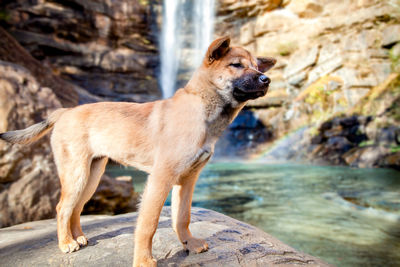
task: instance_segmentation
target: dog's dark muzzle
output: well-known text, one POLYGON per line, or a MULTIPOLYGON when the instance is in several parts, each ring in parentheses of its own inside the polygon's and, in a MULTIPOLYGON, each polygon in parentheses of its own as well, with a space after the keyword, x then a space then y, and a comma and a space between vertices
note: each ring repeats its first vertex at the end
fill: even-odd
POLYGON ((269 85, 271 81, 268 77, 262 74, 263 75, 247 75, 243 77, 237 79, 233 81, 233 95, 236 100, 240 102, 243 102, 251 99, 255 99, 259 97, 263 96, 267 93, 269 85))

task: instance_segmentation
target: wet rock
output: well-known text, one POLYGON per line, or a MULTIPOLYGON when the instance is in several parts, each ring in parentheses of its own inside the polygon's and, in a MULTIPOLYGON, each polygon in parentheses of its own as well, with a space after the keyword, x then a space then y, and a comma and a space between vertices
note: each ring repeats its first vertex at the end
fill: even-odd
MULTIPOLYGON (((316 258, 297 251, 264 232, 252 226, 213 211, 200 208, 192 208, 190 228, 194 236, 205 239, 210 247, 208 251, 200 254, 187 254, 172 229, 170 217, 171 212, 169 207, 164 207, 160 219, 157 231, 153 239, 153 255, 158 261, 158 266, 277 266, 287 265, 324 266, 330 266, 316 258)), ((137 212, 116 216, 83 216, 82 221, 83 228, 89 239, 89 246, 71 254, 63 254, 58 250, 56 238, 56 224, 55 220, 40 221, 18 225, 0 230, 0 237, 2 241, 0 245, 0 255, 5 266, 56 266, 100 266, 132 266, 132 261, 134 224, 137 218, 137 212)))
POLYGON ((369 168, 378 166, 378 162, 389 154, 389 149, 382 146, 367 146, 369 147, 355 148, 344 154, 343 157, 347 164, 354 167, 369 168))
POLYGON ((392 168, 396 169, 400 171, 400 152, 396 152, 398 153, 392 153, 386 156, 380 160, 379 165, 385 167, 392 168))
POLYGON ((380 128, 376 133, 373 140, 377 143, 388 146, 394 146, 398 145, 398 138, 400 131, 400 127, 393 126, 389 126, 389 127, 380 128))
POLYGON ((268 139, 272 138, 271 130, 260 121, 252 111, 248 110, 242 110, 224 133, 217 143, 215 151, 215 157, 237 157, 239 156, 244 157, 249 155, 254 152, 260 144, 265 143, 268 139))

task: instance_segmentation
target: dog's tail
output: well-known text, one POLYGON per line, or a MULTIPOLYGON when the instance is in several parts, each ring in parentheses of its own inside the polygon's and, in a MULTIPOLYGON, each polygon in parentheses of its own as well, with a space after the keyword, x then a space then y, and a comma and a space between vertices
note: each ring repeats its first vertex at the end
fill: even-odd
POLYGON ((0 139, 4 140, 11 143, 18 144, 29 144, 35 142, 49 132, 53 127, 55 123, 61 116, 65 112, 70 108, 62 108, 58 109, 51 114, 48 119, 39 123, 33 125, 25 129, 6 132, 4 133, 0 133, 0 139))

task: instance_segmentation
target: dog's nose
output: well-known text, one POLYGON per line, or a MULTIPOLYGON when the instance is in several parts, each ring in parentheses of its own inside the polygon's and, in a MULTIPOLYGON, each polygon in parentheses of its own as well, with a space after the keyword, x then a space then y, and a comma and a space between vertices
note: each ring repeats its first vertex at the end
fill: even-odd
POLYGON ((263 83, 269 84, 271 82, 270 78, 266 77, 268 76, 262 75, 259 77, 260 82, 263 83))

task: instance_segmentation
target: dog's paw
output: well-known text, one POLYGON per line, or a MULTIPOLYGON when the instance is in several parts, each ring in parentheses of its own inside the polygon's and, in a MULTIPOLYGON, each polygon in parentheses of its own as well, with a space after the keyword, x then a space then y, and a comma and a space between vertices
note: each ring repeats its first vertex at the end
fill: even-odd
POLYGON ((200 253, 204 252, 208 250, 208 245, 205 240, 192 237, 186 240, 187 241, 182 242, 185 250, 190 252, 199 253, 200 253))
POLYGON ((142 259, 135 261, 134 262, 133 267, 157 267, 157 261, 153 258, 142 258, 142 259))
POLYGON ((76 238, 76 240, 80 246, 86 246, 88 243, 88 239, 83 235, 79 236, 76 238))
POLYGON ((72 240, 67 243, 59 243, 59 247, 63 253, 71 253, 75 251, 79 250, 80 246, 78 242, 74 240, 72 240))

